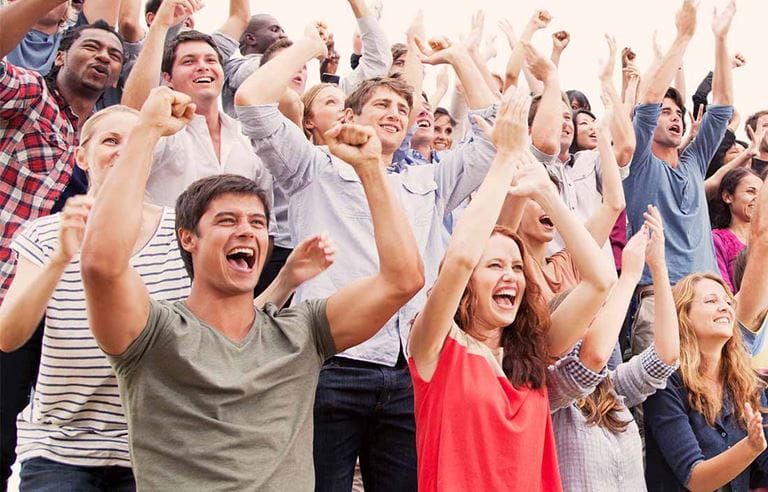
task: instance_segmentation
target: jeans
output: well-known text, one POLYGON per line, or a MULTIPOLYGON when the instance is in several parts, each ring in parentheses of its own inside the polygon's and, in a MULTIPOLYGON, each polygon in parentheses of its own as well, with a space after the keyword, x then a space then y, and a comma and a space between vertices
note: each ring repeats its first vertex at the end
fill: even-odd
POLYGON ((17 438, 16 417, 28 405, 32 388, 35 384, 39 369, 42 339, 44 328, 42 321, 32 336, 23 346, 13 352, 5 353, 0 352, 0 478, 2 483, 1 490, 5 491, 7 487, 7 482, 11 475, 11 469, 16 457, 15 450, 17 438))
POLYGON ((402 492, 417 491, 416 473, 415 424, 413 409, 413 388, 407 364, 402 353, 396 366, 392 367, 337 357, 331 358, 321 370, 314 409, 314 454, 317 491, 347 492, 351 489, 355 463, 359 456, 365 492, 394 491, 402 492))
POLYGON ((20 474, 20 492, 32 491, 37 492, 99 492, 103 491, 132 492, 137 490, 131 468, 120 466, 98 466, 94 467, 63 464, 43 458, 33 458, 22 462, 20 474))

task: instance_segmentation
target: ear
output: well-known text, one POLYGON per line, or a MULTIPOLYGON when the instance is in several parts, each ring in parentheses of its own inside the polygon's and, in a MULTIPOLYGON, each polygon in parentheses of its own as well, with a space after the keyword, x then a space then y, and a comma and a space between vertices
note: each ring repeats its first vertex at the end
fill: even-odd
POLYGON ((89 168, 86 157, 86 152, 82 146, 77 146, 75 153, 75 158, 77 166, 81 168, 82 170, 88 172, 89 168))
POLYGON ((248 32, 244 33, 243 38, 244 44, 248 45, 249 46, 253 45, 255 43, 255 39, 252 33, 248 32))
POLYGON ((355 121, 355 116, 354 111, 350 108, 345 108, 344 113, 344 122, 347 123, 354 123, 355 121))
POLYGON ((168 87, 172 89, 173 89, 171 78, 171 75, 165 72, 163 72, 162 75, 163 80, 168 87))
POLYGON ((66 55, 66 52, 62 51, 58 51, 54 60, 54 64, 57 66, 62 66, 64 63, 66 55))
POLYGON ((182 248, 189 253, 193 253, 196 248, 197 236, 191 231, 187 229, 181 228, 177 231, 179 232, 180 243, 182 248))
POLYGON ((730 193, 726 192, 721 193, 721 198, 724 203, 729 204, 733 203, 733 197, 730 193))
POLYGON ((145 16, 145 20, 148 26, 153 22, 155 15, 155 13, 151 12, 147 12, 145 16))

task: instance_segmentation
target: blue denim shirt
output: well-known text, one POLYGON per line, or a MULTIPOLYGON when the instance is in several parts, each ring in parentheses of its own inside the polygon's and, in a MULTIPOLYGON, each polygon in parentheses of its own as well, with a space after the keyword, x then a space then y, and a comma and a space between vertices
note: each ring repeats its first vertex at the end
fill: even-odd
MULTIPOLYGON (((378 270, 378 257, 374 239, 371 215, 360 180, 352 166, 331 155, 326 149, 310 143, 299 128, 280 113, 276 104, 236 107, 243 131, 250 138, 255 151, 289 199, 288 221, 292 237, 297 243, 311 235, 328 232, 337 244, 338 253, 333 265, 315 278, 301 285, 294 295, 294 304, 308 299, 327 297, 356 279, 376 274, 378 270)), ((444 215, 456 208, 483 180, 495 155, 495 147, 478 126, 472 126, 475 136, 472 143, 444 155, 439 165, 431 164, 404 167, 401 172, 388 172, 389 183, 409 219, 425 267, 426 287, 415 296, 369 340, 338 355, 349 358, 391 366, 396 364, 401 347, 407 347, 411 322, 426 301, 426 293, 435 280, 439 263, 443 257, 447 233, 442 224, 444 215)), ((475 113, 493 121, 497 109, 495 105, 475 113)))
MULTIPOLYGON (((631 163, 631 174, 623 181, 628 221, 628 237, 641 229, 648 203, 657 206, 664 221, 666 242, 666 258, 671 282, 675 283, 692 272, 707 271, 718 273, 704 188, 704 178, 707 167, 722 139, 733 111, 732 106, 712 105, 708 106, 696 138, 680 156, 676 169, 652 154, 651 147, 653 136, 661 110, 661 104, 643 104, 636 108, 634 123, 636 147, 631 163)), ((649 270, 645 268, 640 284, 646 285, 652 283, 649 270)))
MULTIPOLYGON (((744 438, 748 434, 736 421, 731 401, 726 392, 724 407, 713 428, 708 425, 704 416, 689 407, 687 390, 683 384, 681 376, 678 372, 669 377, 666 388, 658 391, 647 399, 644 405, 644 412, 646 436, 646 482, 650 491, 682 491, 690 480, 693 468, 697 464, 721 454, 744 438)), ((764 451, 752 464, 728 484, 732 492, 747 492, 750 487, 750 477, 763 477, 768 468, 768 451, 764 451)), ((761 405, 766 406, 768 402, 762 392, 761 405)), ((768 415, 763 414, 764 425, 768 424, 768 415)), ((765 483, 752 483, 754 487, 765 483)))

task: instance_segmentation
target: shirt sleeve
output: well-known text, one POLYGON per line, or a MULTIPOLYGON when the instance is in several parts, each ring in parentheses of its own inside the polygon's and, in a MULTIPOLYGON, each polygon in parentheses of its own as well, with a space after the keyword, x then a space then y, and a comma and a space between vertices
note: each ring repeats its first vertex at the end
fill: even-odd
POLYGON ((39 267, 43 267, 48 257, 40 241, 37 222, 30 222, 16 233, 10 245, 11 250, 15 252, 19 258, 24 258, 39 267))
MULTIPOLYGON (((466 142, 461 144, 453 150, 442 153, 440 162, 435 168, 435 180, 438 186, 438 200, 442 201, 443 214, 448 214, 459 205, 474 191, 479 187, 485 177, 496 154, 495 147, 483 130, 479 128, 474 118, 471 118, 471 136, 466 142)), ((470 111, 470 116, 476 115, 482 117, 491 123, 495 120, 499 105, 495 104, 482 110, 470 111)))
POLYGON ((17 67, 5 60, 0 59, 0 118, 9 119, 26 111, 30 108, 40 103, 44 96, 45 91, 43 78, 36 72, 17 67))
POLYGON ((121 355, 106 355, 117 375, 124 377, 130 377, 139 366, 145 354, 154 347, 160 344, 162 335, 168 332, 173 328, 173 323, 180 323, 180 316, 173 308, 172 304, 166 301, 158 301, 149 299, 149 314, 146 325, 138 336, 121 355))
POLYGON ((618 395, 624 397, 624 404, 629 408, 639 405, 650 395, 654 393, 659 389, 666 386, 667 378, 672 375, 677 368, 677 365, 669 365, 663 362, 655 351, 655 346, 651 346, 625 363, 619 365, 612 375, 615 389, 618 395))
POLYGON ((386 34, 374 16, 369 15, 357 19, 363 47, 363 56, 354 70, 340 81, 339 85, 346 95, 352 93, 358 84, 364 80, 379 76, 383 76, 387 74, 392 63, 391 49, 386 34))
POLYGON ((666 388, 657 391, 644 402, 644 418, 646 433, 652 434, 663 458, 679 482, 685 485, 690 481, 693 468, 696 464, 705 460, 705 458, 692 427, 688 415, 685 392, 682 386, 682 381, 677 375, 673 375, 670 379, 666 388), (675 436, 674 440, 669 438, 675 436))
POLYGON ((242 83, 260 67, 260 57, 244 57, 246 58, 241 58, 229 60, 226 64, 232 64, 227 74, 230 88, 234 94, 242 84, 242 83))
POLYGON ((693 157, 692 165, 696 165, 703 177, 706 173, 707 169, 712 158, 719 147, 727 128, 728 122, 733 113, 733 107, 722 105, 709 105, 702 121, 698 134, 694 140, 683 153, 681 158, 688 154, 693 157))
POLYGON ((214 31, 211 35, 222 56, 224 64, 238 51, 239 47, 238 41, 218 31, 214 31))
POLYGON ((270 303, 264 307, 264 311, 277 322, 281 325, 281 329, 288 331, 306 333, 310 341, 309 346, 315 350, 320 364, 338 352, 335 345, 331 332, 326 312, 327 299, 311 299, 279 311, 274 304, 270 303))
POLYGON ((298 127, 283 116, 279 111, 276 104, 250 106, 237 106, 236 111, 245 135, 250 138, 254 150, 271 174, 275 184, 281 187, 288 196, 302 189, 311 182, 319 166, 330 161, 330 157, 312 144, 298 127))
POLYGON ((607 375, 605 368, 599 373, 595 372, 588 368, 580 361, 579 356, 581 345, 581 340, 569 354, 559 360, 548 368, 547 381, 547 391, 549 399, 551 413, 571 405, 577 400, 588 396, 594 389, 607 375))
POLYGON ((661 111, 661 105, 657 103, 638 105, 635 110, 635 116, 633 122, 636 140, 636 147, 630 165, 634 168, 633 171, 646 164, 652 159, 651 146, 653 137, 661 111))

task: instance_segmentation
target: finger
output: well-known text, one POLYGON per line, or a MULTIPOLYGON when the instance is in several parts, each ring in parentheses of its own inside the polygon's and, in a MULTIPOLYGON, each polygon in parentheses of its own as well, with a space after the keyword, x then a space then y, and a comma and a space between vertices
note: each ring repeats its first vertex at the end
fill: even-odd
POLYGON ((432 53, 431 49, 427 48, 424 44, 423 40, 419 37, 415 37, 414 40, 417 47, 421 53, 424 57, 429 57, 432 53))
POLYGON ((696 120, 700 122, 703 117, 704 111, 704 106, 705 105, 701 104, 699 106, 696 120))
POLYGON ((338 123, 332 127, 324 133, 324 139, 328 142, 334 144, 338 143, 337 139, 342 129, 343 124, 338 123))

